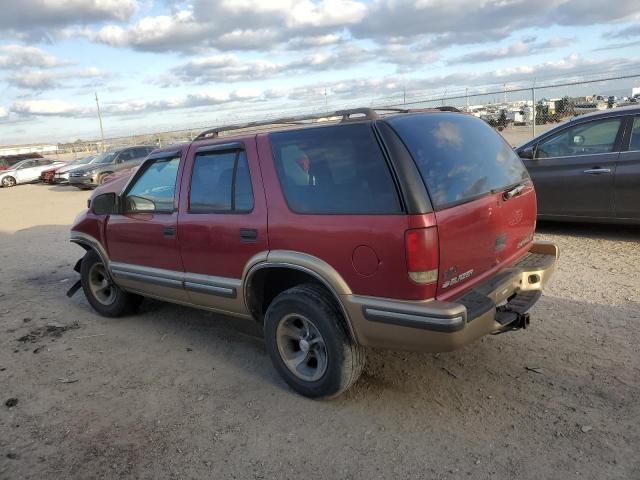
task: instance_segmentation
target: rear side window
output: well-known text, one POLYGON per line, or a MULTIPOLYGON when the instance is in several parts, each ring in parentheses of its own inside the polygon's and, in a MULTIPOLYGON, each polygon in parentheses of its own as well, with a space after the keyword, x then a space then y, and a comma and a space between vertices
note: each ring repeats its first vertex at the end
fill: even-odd
POLYGON ((401 212, 396 189, 386 161, 368 123, 355 124, 273 133, 270 137, 276 168, 286 201, 292 211, 304 214, 396 214, 401 212))
POLYGON ((471 116, 457 113, 425 113, 427 114, 404 115, 389 119, 388 123, 392 126, 405 143, 414 159, 430 194, 434 208, 438 210, 469 201, 495 190, 503 189, 529 178, 527 171, 521 161, 506 141, 484 122, 471 116))
POLYGON ((195 159, 192 176, 189 200, 189 213, 242 213, 250 212, 254 206, 254 199, 246 155, 244 151, 229 151, 198 154, 195 159))

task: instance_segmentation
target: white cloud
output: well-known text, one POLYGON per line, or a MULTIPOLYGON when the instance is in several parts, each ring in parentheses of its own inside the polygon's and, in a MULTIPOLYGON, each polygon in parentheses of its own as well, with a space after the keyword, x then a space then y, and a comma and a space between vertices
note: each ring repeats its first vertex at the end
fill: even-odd
POLYGON ((0 107, 0 120, 5 119, 9 116, 9 111, 5 108, 1 106, 0 107))
POLYGON ((510 44, 504 47, 482 50, 468 53, 458 57, 453 58, 448 61, 449 64, 462 64, 486 62, 508 58, 528 56, 564 47, 572 43, 573 39, 559 37, 555 37, 543 42, 537 42, 535 38, 524 39, 510 44))
POLYGON ((16 101, 10 109, 17 114, 24 115, 51 116, 77 116, 85 114, 85 110, 73 103, 61 100, 29 100, 25 101, 16 101))
POLYGON ((71 62, 60 59, 40 49, 35 47, 16 44, 10 44, 6 45, 0 45, 0 69, 15 69, 25 67, 54 68, 70 64, 71 62))
POLYGON ((126 21, 133 15, 138 5, 136 0, 7 0, 3 2, 0 18, 0 31, 11 31, 23 36, 33 30, 44 29, 45 31, 52 28, 78 24, 82 25, 109 20, 126 21))

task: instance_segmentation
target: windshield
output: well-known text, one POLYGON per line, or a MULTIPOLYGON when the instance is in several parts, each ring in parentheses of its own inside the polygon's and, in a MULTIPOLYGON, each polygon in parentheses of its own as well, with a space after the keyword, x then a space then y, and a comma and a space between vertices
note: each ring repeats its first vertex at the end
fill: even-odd
POLYGON ((507 142, 483 121, 471 116, 458 113, 427 113, 425 114, 405 115, 392 118, 387 121, 400 136, 407 146, 417 165, 431 197, 434 208, 441 209, 468 201, 493 191, 517 184, 529 178, 524 165, 507 142))
POLYGON ((75 162, 72 163, 75 165, 83 165, 93 163, 91 162, 97 158, 98 157, 93 155, 75 161, 75 162))
POLYGON ((111 163, 116 154, 116 152, 109 152, 97 156, 93 162, 90 163, 94 164, 104 164, 111 163))

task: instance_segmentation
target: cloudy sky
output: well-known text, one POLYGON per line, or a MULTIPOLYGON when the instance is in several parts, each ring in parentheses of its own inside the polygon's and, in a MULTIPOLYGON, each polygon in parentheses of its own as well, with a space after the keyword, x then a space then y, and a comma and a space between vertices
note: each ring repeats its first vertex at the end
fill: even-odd
POLYGON ((0 144, 97 138, 99 134, 94 95, 98 91, 107 136, 203 125, 301 108, 314 109, 357 103, 368 105, 375 99, 449 90, 453 92, 482 85, 538 81, 598 74, 640 73, 640 2, 634 0, 146 0, 2 0, 0 18, 0 144))

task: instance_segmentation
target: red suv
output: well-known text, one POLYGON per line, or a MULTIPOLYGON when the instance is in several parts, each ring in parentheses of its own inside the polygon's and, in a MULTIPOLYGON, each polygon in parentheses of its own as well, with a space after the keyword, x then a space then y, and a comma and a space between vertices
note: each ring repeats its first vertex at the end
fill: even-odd
POLYGON ((364 365, 364 347, 449 352, 483 336, 526 327, 529 321, 527 310, 537 301, 556 264, 559 252, 554 244, 533 242, 536 217, 536 196, 525 167, 508 144, 484 122, 469 115, 448 111, 394 112, 383 115, 368 109, 337 112, 328 118, 303 117, 220 128, 205 132, 190 143, 154 151, 135 173, 122 176, 97 190, 71 230, 71 240, 88 251, 75 267, 82 277, 70 294, 81 286, 90 304, 102 315, 117 316, 132 311, 145 296, 258 321, 264 328, 266 346, 276 369, 294 390, 309 397, 337 396, 357 380, 364 365))

